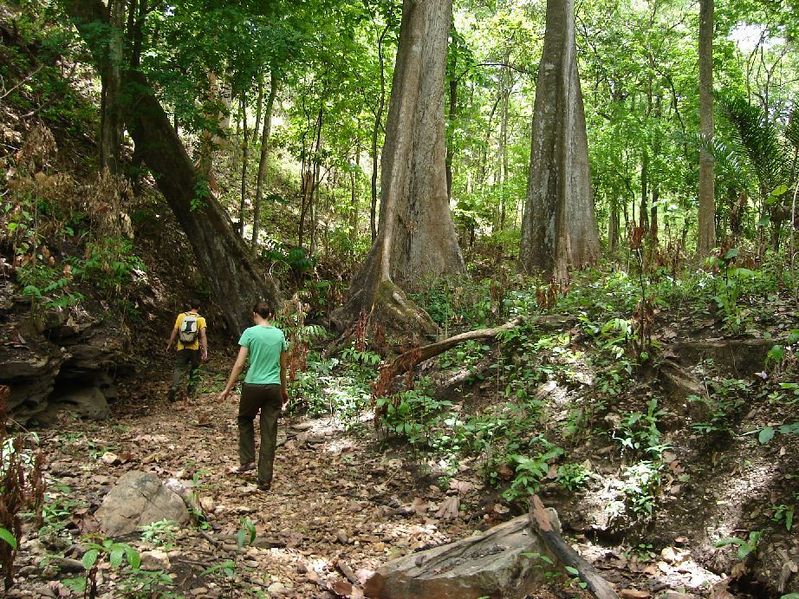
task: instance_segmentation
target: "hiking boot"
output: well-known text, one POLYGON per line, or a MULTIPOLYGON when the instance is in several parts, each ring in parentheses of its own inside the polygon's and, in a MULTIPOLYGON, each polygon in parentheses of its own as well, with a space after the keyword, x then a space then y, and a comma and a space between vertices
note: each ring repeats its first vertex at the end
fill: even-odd
POLYGON ((254 470, 255 470, 256 466, 255 462, 248 462, 250 463, 242 464, 236 469, 236 473, 241 474, 254 470))
POLYGON ((169 389, 167 396, 167 400, 171 403, 176 401, 176 390, 174 389, 169 389))

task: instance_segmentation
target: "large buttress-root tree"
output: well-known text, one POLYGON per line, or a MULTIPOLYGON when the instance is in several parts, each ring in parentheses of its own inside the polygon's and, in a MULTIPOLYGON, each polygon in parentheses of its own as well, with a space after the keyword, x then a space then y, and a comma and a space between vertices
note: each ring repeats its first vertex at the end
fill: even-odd
MULTIPOLYGON (((122 74, 122 116, 139 153, 155 178, 158 186, 187 236, 196 257, 198 266, 206 279, 216 302, 223 312, 225 323, 232 334, 248 325, 253 301, 264 300, 276 305, 278 298, 277 287, 256 265, 241 237, 236 234, 224 209, 208 194, 200 194, 200 180, 184 147, 145 77, 137 71, 124 70, 122 74)), ((103 50, 93 43, 98 30, 108 27, 108 11, 99 0, 67 0, 64 4, 79 32, 93 50, 96 62, 103 64, 106 59, 101 54, 103 50)))
POLYGON ((335 317, 339 325, 353 321, 363 311, 390 330, 430 333, 436 329, 426 314, 407 300, 401 290, 417 287, 428 277, 461 272, 464 266, 449 208, 446 177, 446 154, 444 108, 444 89, 448 38, 451 20, 451 0, 404 0, 399 42, 381 166, 381 207, 378 235, 364 264, 352 283, 348 305, 335 317))
POLYGON ((573 0, 548 0, 544 46, 538 73, 532 131, 531 165, 522 229, 520 260, 523 268, 529 272, 540 271, 561 283, 568 281, 568 268, 580 268, 595 262, 600 250, 591 188, 584 109, 577 66, 573 0))

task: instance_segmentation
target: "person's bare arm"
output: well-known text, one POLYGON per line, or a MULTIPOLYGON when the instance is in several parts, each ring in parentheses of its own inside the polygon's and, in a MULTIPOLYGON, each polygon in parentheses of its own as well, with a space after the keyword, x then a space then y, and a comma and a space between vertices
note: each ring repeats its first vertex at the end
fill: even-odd
POLYGON ((280 357, 280 373, 281 395, 282 401, 284 404, 288 402, 287 379, 288 351, 282 351, 280 357))
POLYGON ((172 330, 171 335, 168 342, 166 347, 166 351, 169 351, 176 339, 178 334, 178 329, 179 328, 175 327, 172 330))
POLYGON ((242 345, 236 360, 233 366, 225 389, 220 393, 219 398, 220 401, 224 401, 235 385, 246 363, 248 354, 248 348, 242 345))
POLYGON ((201 328, 199 333, 199 337, 201 352, 201 358, 203 361, 207 360, 208 354, 208 347, 206 331, 206 327, 201 328))

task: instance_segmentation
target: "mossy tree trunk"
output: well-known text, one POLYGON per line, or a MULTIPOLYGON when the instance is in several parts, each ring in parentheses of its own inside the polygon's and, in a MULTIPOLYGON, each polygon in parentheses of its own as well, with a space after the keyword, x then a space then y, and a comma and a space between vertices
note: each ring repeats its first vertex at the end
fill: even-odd
MULTIPOLYGON (((254 262, 243 240, 236 234, 226 213, 202 184, 183 145, 145 77, 135 70, 123 70, 122 79, 124 101, 122 114, 137 151, 153 174, 159 188, 187 236, 196 256, 198 268, 202 271, 218 306, 222 310, 228 330, 235 334, 249 324, 253 301, 264 300, 276 306, 278 299, 278 291, 274 283, 254 262)), ((95 60, 102 64, 104 50, 92 42, 92 32, 108 25, 108 10, 99 0, 67 0, 64 4, 79 32, 95 53, 95 60)))

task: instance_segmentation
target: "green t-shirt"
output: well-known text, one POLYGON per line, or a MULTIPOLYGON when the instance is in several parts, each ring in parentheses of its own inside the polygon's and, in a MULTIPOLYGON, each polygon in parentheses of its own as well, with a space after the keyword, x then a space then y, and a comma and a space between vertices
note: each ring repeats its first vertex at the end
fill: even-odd
POLYGON ((245 383, 254 384, 280 384, 280 358, 281 352, 285 351, 288 345, 281 330, 272 326, 256 325, 246 329, 242 334, 238 344, 249 349, 249 366, 245 379, 245 383))

